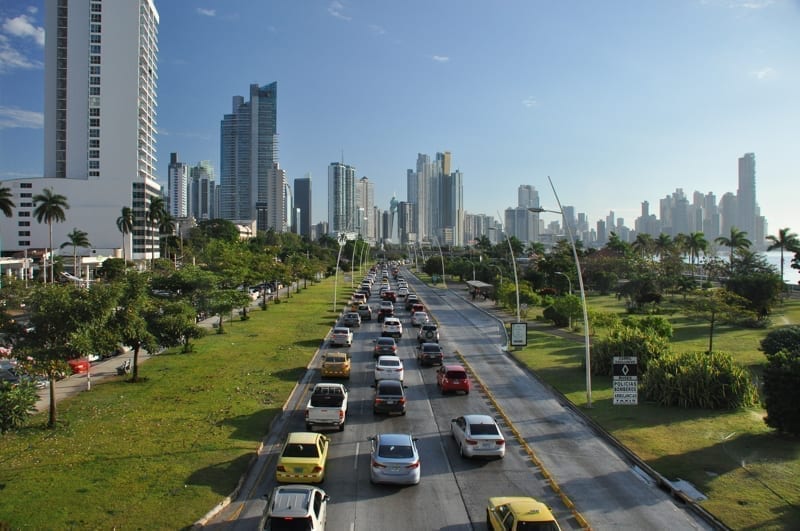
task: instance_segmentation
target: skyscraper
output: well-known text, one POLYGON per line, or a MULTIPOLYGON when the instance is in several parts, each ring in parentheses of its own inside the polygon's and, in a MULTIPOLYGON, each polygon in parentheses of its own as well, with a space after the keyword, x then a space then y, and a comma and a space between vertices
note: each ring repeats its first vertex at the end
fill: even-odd
POLYGON ((356 184, 356 207, 359 213, 356 225, 358 231, 366 241, 373 243, 377 240, 376 223, 374 216, 374 184, 366 177, 362 177, 356 184))
POLYGON ((30 222, 33 208, 30 198, 46 188, 67 197, 66 222, 53 225, 53 241, 64 241, 68 232, 75 228, 86 231, 96 254, 117 253, 123 241, 127 259, 149 258, 158 252, 157 231, 145 220, 151 199, 161 193, 155 180, 156 166, 155 134, 156 130, 157 33, 159 17, 152 0, 117 2, 52 0, 46 3, 44 168, 43 178, 4 181, 15 196, 16 209, 9 222, 4 221, 1 228, 4 250, 48 246, 48 226, 30 222), (123 207, 134 208, 134 231, 122 235, 115 225, 123 207))
POLYGON ((306 237, 311 237, 312 202, 311 175, 307 174, 305 178, 298 178, 294 180, 294 198, 295 208, 299 210, 299 226, 294 228, 297 234, 306 237))
POLYGON ((170 153, 170 162, 168 168, 168 212, 174 218, 183 218, 187 217, 188 213, 190 182, 190 169, 188 164, 179 161, 177 152, 170 153))
POLYGON ((331 233, 352 232, 356 230, 355 178, 356 168, 339 162, 332 162, 328 167, 328 219, 329 225, 328 229, 331 233))
POLYGON ((737 198, 737 229, 747 232, 748 237, 754 244, 761 243, 756 241, 756 219, 758 216, 758 209, 756 201, 756 181, 755 158, 754 153, 747 153, 738 159, 738 188, 736 196, 737 198))
POLYGON ((210 161, 201 161, 195 166, 190 169, 190 175, 189 214, 197 220, 205 220, 212 219, 217 217, 217 186, 215 180, 214 169, 210 161))
POLYGON ((265 86, 250 85, 250 99, 247 103, 242 96, 233 96, 231 115, 226 113, 221 123, 220 216, 226 220, 247 222, 257 219, 257 229, 284 231, 286 217, 284 192, 286 175, 279 167, 277 152, 277 81, 265 86))

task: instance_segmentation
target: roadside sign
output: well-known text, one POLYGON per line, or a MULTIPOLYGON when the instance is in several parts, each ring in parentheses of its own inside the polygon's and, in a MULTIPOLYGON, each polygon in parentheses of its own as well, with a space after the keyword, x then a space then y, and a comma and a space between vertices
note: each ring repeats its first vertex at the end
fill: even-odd
POLYGON ((638 405, 638 361, 636 356, 615 356, 613 359, 613 405, 638 405))
POLYGON ((511 323, 511 345, 516 347, 517 345, 522 347, 527 346, 527 322, 517 322, 515 323, 511 323))

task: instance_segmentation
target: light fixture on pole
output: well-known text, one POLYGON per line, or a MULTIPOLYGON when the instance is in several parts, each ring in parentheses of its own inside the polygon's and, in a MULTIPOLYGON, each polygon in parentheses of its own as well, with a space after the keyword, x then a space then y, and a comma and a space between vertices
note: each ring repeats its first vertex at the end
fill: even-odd
POLYGON ((562 206, 550 177, 547 177, 559 207, 558 211, 537 207, 527 208, 531 212, 538 213, 547 212, 561 214, 570 242, 576 267, 579 284, 582 308, 584 328, 585 358, 585 363, 586 395, 588 408, 592 408, 591 368, 591 364, 589 334, 589 325, 584 286, 581 269, 574 238, 572 233, 571 224, 567 222, 562 206))

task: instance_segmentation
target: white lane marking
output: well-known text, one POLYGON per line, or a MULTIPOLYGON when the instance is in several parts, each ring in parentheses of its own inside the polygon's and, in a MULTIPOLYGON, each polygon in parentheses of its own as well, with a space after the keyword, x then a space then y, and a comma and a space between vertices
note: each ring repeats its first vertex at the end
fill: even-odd
POLYGON ((355 451, 353 467, 356 471, 358 467, 358 460, 359 454, 360 442, 357 442, 356 444, 355 451))

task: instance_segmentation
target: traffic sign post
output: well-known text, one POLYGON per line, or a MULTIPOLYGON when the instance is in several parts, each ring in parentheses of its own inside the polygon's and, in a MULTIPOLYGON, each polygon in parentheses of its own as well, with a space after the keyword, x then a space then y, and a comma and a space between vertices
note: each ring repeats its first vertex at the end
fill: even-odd
POLYGON ((636 356, 615 356, 613 359, 613 405, 638 405, 638 361, 636 356))

